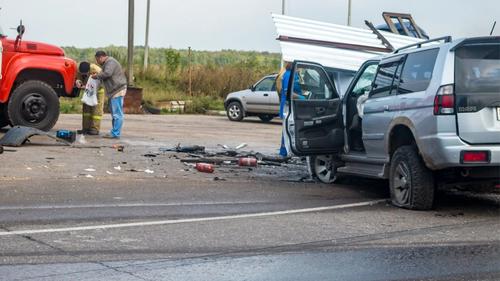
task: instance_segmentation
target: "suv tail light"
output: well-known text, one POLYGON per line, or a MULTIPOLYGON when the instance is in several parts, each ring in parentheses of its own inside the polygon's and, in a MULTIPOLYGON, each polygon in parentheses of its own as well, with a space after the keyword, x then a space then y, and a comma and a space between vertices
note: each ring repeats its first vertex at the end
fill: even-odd
POLYGON ((434 102, 434 115, 451 115, 455 113, 455 105, 454 88, 454 84, 444 85, 439 88, 435 97, 434 102))
POLYGON ((462 151, 461 154, 461 163, 465 164, 468 163, 489 163, 490 161, 490 152, 488 151, 462 151))

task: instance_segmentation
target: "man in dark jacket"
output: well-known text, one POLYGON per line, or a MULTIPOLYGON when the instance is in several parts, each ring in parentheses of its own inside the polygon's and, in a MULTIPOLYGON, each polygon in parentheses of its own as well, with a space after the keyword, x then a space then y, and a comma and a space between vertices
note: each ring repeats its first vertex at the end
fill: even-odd
POLYGON ((117 60, 109 56, 103 51, 97 51, 95 55, 96 61, 98 64, 102 66, 102 71, 92 77, 101 81, 105 87, 112 117, 112 125, 113 127, 110 133, 104 136, 104 138, 119 139, 121 135, 121 129, 123 125, 124 114, 123 113, 123 102, 127 89, 127 81, 120 64, 117 60))

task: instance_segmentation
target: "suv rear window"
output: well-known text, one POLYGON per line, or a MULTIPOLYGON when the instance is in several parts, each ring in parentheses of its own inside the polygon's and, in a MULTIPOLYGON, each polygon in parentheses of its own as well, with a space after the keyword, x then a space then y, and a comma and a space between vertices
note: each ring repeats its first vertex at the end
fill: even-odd
POLYGON ((455 82, 456 92, 461 93, 494 93, 498 94, 500 91, 500 44, 478 44, 476 45, 467 45, 456 50, 455 60, 455 82))
POLYGON ((419 52, 409 54, 404 65, 402 75, 399 86, 398 92, 401 94, 424 91, 428 88, 431 80, 435 63, 439 50, 440 49, 432 49, 419 52))

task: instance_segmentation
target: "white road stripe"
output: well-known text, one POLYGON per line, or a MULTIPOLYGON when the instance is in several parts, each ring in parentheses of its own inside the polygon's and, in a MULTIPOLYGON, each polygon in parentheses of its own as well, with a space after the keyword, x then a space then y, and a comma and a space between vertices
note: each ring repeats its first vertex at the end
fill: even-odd
POLYGON ((41 210, 74 209, 99 208, 116 208, 139 207, 168 207, 191 206, 200 206, 223 205, 255 204, 274 203, 269 201, 237 201, 225 202, 193 202, 185 203, 187 202, 169 203, 122 203, 100 204, 67 205, 51 205, 29 206, 0 206, 0 211, 8 211, 13 210, 17 211, 22 210, 41 210))
POLYGON ((48 229, 26 230, 9 231, 5 232, 0 232, 0 236, 25 235, 47 233, 78 231, 98 230, 118 228, 137 227, 175 224, 201 222, 216 221, 231 220, 249 218, 254 218, 274 216, 294 214, 317 212, 350 208, 374 205, 380 203, 388 201, 384 199, 385 200, 378 200, 341 205, 321 207, 300 209, 281 211, 259 213, 255 213, 235 215, 187 219, 171 220, 150 221, 140 222, 102 225, 86 226, 48 229))

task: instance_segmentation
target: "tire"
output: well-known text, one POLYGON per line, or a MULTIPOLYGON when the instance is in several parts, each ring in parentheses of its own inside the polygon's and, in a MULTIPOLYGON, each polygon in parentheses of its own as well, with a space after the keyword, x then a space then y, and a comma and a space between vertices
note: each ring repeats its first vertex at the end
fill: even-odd
POLYGON ((398 207, 414 210, 427 210, 432 209, 435 196, 435 186, 433 173, 426 167, 418 153, 417 146, 400 146, 395 152, 391 160, 390 175, 389 181, 392 204, 398 207))
POLYGON ((323 183, 330 184, 335 182, 338 180, 335 163, 334 159, 332 155, 319 155, 315 156, 307 156, 307 162, 309 166, 310 173, 313 178, 323 183))
POLYGON ((7 113, 6 110, 6 104, 0 104, 0 129, 9 125, 10 123, 8 119, 7 113))
POLYGON ((227 117, 232 121, 242 121, 244 117, 245 113, 243 108, 240 102, 234 101, 230 103, 227 108, 227 117))
POLYGON ((55 91, 47 84, 41 81, 35 81, 28 81, 22 84, 14 90, 9 101, 7 113, 12 126, 18 125, 36 128, 41 130, 48 131, 53 128, 57 121, 59 116, 59 99, 55 91))
POLYGON ((260 118, 262 122, 267 123, 271 121, 274 117, 274 115, 259 115, 258 117, 260 118))

